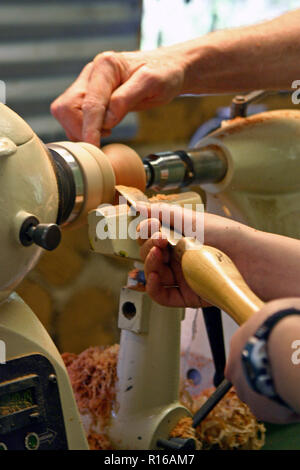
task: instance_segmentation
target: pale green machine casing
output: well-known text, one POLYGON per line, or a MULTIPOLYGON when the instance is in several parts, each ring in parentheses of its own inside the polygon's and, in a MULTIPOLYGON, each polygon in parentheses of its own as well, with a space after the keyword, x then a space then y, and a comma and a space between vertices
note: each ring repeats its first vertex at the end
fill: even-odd
MULTIPOLYGON (((19 236, 21 225, 28 215, 34 215, 42 223, 55 223, 57 217, 58 203, 57 183, 52 164, 43 145, 27 124, 6 106, 0 104, 0 192, 1 214, 0 237, 1 244, 0 271, 0 338, 6 345, 7 360, 28 354, 40 353, 47 357, 55 369, 58 383, 69 449, 87 449, 88 447, 66 370, 60 355, 46 331, 30 309, 13 291, 38 260, 42 250, 35 245, 26 248, 20 243, 19 236)), ((213 185, 202 186, 204 190, 217 196, 223 206, 227 208, 234 218, 240 218, 253 227, 298 238, 300 233, 299 216, 299 200, 300 188, 298 172, 300 165, 300 127, 299 112, 278 111, 231 123, 199 143, 204 146, 212 139, 218 145, 223 147, 228 159, 228 171, 224 180, 213 185)))
POLYGON ((0 193, 1 215, 0 235, 1 245, 0 270, 0 339, 6 347, 6 361, 25 355, 40 353, 48 359, 54 368, 57 379, 68 445, 68 449, 88 450, 87 442, 65 366, 59 353, 45 329, 31 310, 13 290, 37 261, 42 251, 38 246, 34 245, 27 247, 22 246, 19 239, 20 227, 28 215, 34 215, 42 223, 56 223, 58 204, 58 194, 56 178, 52 165, 43 144, 24 121, 12 111, 4 105, 0 103, 0 193))

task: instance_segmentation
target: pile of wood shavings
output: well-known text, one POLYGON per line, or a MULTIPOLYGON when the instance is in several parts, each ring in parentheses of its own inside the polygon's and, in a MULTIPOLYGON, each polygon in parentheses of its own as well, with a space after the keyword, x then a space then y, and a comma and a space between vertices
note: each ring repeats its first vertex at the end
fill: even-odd
MULTIPOLYGON (((113 407, 116 401, 117 361, 119 349, 119 345, 115 345, 110 347, 91 347, 79 354, 64 353, 62 357, 66 365, 76 400, 79 410, 82 415, 89 414, 93 419, 96 424, 100 425, 101 429, 105 429, 109 421, 113 407)), ((110 442, 105 433, 97 433, 91 431, 88 435, 88 440, 91 449, 100 450, 112 449, 110 442)))
POLYGON ((90 431, 87 436, 88 443, 90 448, 90 450, 114 450, 112 445, 109 439, 105 434, 97 433, 93 431, 90 431))
MULTIPOLYGON (((70 378, 78 407, 81 414, 89 413, 104 432, 98 433, 91 430, 87 436, 91 450, 114 450, 105 433, 105 429, 116 401, 117 364, 119 345, 109 347, 90 347, 79 355, 66 353, 63 356, 70 378)), ((171 437, 194 438, 197 450, 217 448, 224 450, 235 449, 248 449, 255 450, 259 449, 264 445, 265 437, 265 428, 263 424, 258 423, 246 404, 239 400, 233 388, 227 394, 201 424, 195 430, 192 426, 192 418, 187 417, 180 420, 169 436, 171 437)), ((198 397, 191 397, 186 391, 183 382, 181 388, 181 403, 185 406, 194 414, 212 393, 215 389, 210 389, 204 392, 198 397)))
MULTIPOLYGON (((187 417, 180 420, 171 433, 170 437, 193 438, 198 449, 207 449, 218 448, 222 450, 231 450, 235 449, 246 450, 258 450, 262 448, 265 442, 265 434, 266 430, 263 424, 258 422, 246 404, 240 401, 233 388, 226 395, 204 420, 200 424, 195 431, 192 426, 192 418, 187 417)), ((204 392, 198 397, 194 398, 190 407, 189 402, 185 404, 193 414, 204 404, 207 399, 214 391, 214 389, 209 389, 204 392)))

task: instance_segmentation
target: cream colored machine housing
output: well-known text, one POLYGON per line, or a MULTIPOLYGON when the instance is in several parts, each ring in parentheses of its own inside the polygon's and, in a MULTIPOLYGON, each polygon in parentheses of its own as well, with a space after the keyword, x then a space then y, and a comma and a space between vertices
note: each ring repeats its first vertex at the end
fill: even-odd
MULTIPOLYGON (((42 429, 43 422, 47 423, 50 411, 46 411, 46 404, 41 398, 32 410, 22 410, 16 414, 2 418, 2 432, 5 428, 8 432, 3 435, 0 430, 0 440, 3 446, 11 447, 11 441, 6 445, 6 439, 12 429, 20 429, 14 439, 16 447, 20 449, 31 446, 54 445, 54 448, 60 448, 61 443, 56 441, 62 436, 66 437, 65 445, 70 449, 87 449, 88 447, 66 369, 60 355, 46 331, 28 306, 12 291, 35 264, 42 251, 41 246, 30 242, 25 247, 20 240, 20 233, 23 223, 33 217, 39 222, 41 228, 49 227, 53 228, 57 219, 59 203, 58 185, 55 171, 47 150, 25 122, 7 107, 0 104, 0 189, 1 211, 0 238, 2 247, 0 257, 0 338, 6 345, 6 364, 0 365, 0 396, 4 395, 5 399, 16 391, 23 394, 23 384, 29 383, 28 373, 22 372, 20 366, 20 376, 6 374, 14 361, 25 364, 33 355, 49 360, 49 367, 54 369, 49 376, 49 394, 54 393, 58 390, 64 425, 61 435, 55 427, 47 436, 47 429, 40 437, 35 430, 42 429), (27 434, 22 437, 23 427, 27 434)), ((35 386, 34 390, 41 390, 41 377, 34 373, 33 367, 30 387, 35 386)), ((48 390, 46 382, 43 390, 48 390)), ((42 245, 45 240, 38 240, 42 245)))
MULTIPOLYGON (((116 395, 116 406, 112 415, 111 422, 106 431, 114 447, 120 449, 158 449, 158 440, 167 438, 180 419, 191 414, 179 401, 180 383, 180 347, 181 323, 184 318, 184 309, 161 306, 150 299, 146 292, 125 286, 121 290, 118 323, 121 332, 120 348, 117 368, 118 380, 116 395)), ((121 256, 131 260, 140 260, 139 247, 136 239, 116 237, 122 222, 126 221, 126 226, 136 222, 136 217, 128 212, 128 205, 138 200, 148 200, 141 191, 116 185, 116 190, 122 195, 124 203, 118 206, 118 211, 111 211, 109 207, 104 207, 100 210, 91 211, 89 215, 89 235, 92 251, 111 256, 121 256), (105 230, 106 238, 102 239, 96 236, 100 229, 105 230)), ((199 195, 194 192, 186 192, 172 197, 172 204, 182 205, 187 204, 193 209, 202 208, 203 204, 199 195)))
POLYGON ((86 222, 88 212, 103 202, 114 203, 116 178, 110 160, 100 149, 85 143, 58 142, 45 146, 26 123, 5 105, 0 104, 0 190, 1 212, 0 237, 2 248, 0 254, 0 338, 6 349, 6 364, 0 364, 0 399, 13 402, 18 392, 18 411, 1 417, 0 436, 1 447, 12 449, 89 449, 66 369, 59 353, 45 329, 27 305, 13 291, 39 259, 43 248, 53 250, 60 242, 60 226, 75 226, 86 222), (22 394, 29 395, 31 406, 25 403, 22 394))
POLYGON ((257 229, 300 239, 300 180, 299 176, 300 166, 300 112, 296 110, 281 110, 263 113, 246 118, 237 118, 231 121, 224 122, 222 128, 200 141, 196 147, 200 148, 213 140, 216 144, 224 146, 228 166, 225 178, 219 182, 201 186, 206 192, 216 195, 226 209, 227 215, 233 218, 238 219, 257 229))

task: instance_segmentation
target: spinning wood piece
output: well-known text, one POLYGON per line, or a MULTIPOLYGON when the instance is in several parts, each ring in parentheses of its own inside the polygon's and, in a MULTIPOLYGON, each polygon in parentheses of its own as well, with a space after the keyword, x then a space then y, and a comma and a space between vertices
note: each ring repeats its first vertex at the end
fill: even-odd
POLYGON ((115 174, 116 181, 116 185, 122 185, 137 188, 144 192, 146 187, 146 176, 144 166, 138 154, 131 148, 122 144, 111 144, 102 148, 102 150, 109 158, 115 174))

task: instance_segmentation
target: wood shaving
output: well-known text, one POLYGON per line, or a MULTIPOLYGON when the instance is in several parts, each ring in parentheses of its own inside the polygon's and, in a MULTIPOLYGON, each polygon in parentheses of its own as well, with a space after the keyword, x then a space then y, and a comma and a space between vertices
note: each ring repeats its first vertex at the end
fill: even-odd
MULTIPOLYGON (((117 362, 119 349, 119 344, 109 347, 90 347, 79 355, 67 353, 62 355, 68 371, 78 407, 81 414, 89 413, 103 432, 99 433, 90 430, 87 436, 91 450, 114 450, 104 430, 109 426, 109 419, 116 403, 117 362)), ((258 422, 246 404, 239 400, 234 389, 231 389, 200 425, 195 430, 192 425, 192 418, 186 417, 180 420, 169 436, 172 437, 191 438, 195 440, 197 450, 218 448, 224 450, 240 449, 257 450, 264 446, 266 429, 263 424, 258 422)), ((181 386, 180 401, 193 415, 203 404, 215 389, 206 390, 197 397, 191 397, 186 390, 185 381, 181 386)))
POLYGON ((88 412, 97 419, 100 420, 102 425, 106 425, 110 417, 113 405, 116 399, 117 361, 119 345, 115 345, 107 348, 103 347, 91 347, 81 353, 77 356, 72 354, 66 353, 62 355, 68 371, 75 397, 79 410, 83 414, 88 412))
MULTIPOLYGON (((195 434, 196 444, 201 446, 202 449, 207 449, 218 448, 222 450, 231 450, 235 449, 246 450, 258 450, 262 448, 265 442, 265 434, 266 430, 263 424, 258 422, 246 404, 240 401, 233 388, 226 395, 195 430, 195 434)), ((172 431, 170 436, 174 437, 191 438, 192 418, 183 418, 172 431)), ((204 404, 207 399, 214 391, 213 388, 203 392, 200 396, 193 399, 191 407, 190 402, 185 399, 184 405, 188 407, 193 415, 204 404)))

